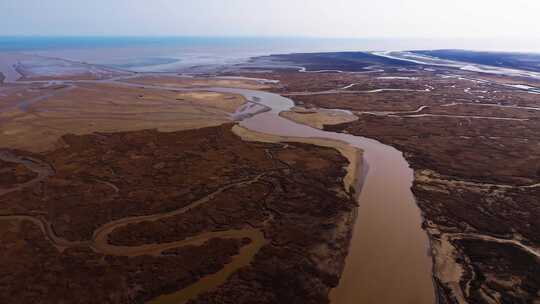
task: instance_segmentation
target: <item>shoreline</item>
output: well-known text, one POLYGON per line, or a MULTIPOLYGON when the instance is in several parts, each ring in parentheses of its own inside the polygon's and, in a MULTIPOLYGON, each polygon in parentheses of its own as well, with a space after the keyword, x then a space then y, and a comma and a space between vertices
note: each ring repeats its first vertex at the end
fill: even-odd
POLYGON ((300 137, 292 137, 275 135, 251 130, 237 124, 232 129, 233 133, 239 136, 242 140, 258 142, 277 143, 285 143, 290 142, 312 144, 317 146, 333 148, 340 152, 343 156, 349 160, 349 164, 346 169, 348 173, 344 179, 344 187, 350 194, 357 195, 362 189, 356 189, 356 185, 361 182, 358 177, 359 168, 363 168, 363 151, 351 146, 347 143, 340 141, 320 138, 300 137))
MULTIPOLYGON (((353 196, 356 204, 355 208, 345 218, 341 225, 337 223, 337 230, 346 230, 344 245, 341 251, 337 253, 341 258, 341 262, 337 265, 338 279, 338 284, 342 277, 354 232, 354 228, 357 223, 358 215, 358 197, 362 191, 363 183, 366 175, 362 150, 351 146, 343 141, 315 138, 309 138, 281 136, 254 131, 236 124, 232 129, 233 133, 240 137, 242 140, 258 142, 277 143, 285 143, 289 142, 300 143, 305 143, 323 147, 333 148, 349 160, 349 164, 346 169, 348 177, 343 180, 343 185, 349 195, 353 196)), ((335 287, 328 289, 328 296, 335 287)))
POLYGON ((293 121, 297 123, 307 125, 317 129, 323 130, 325 125, 336 125, 355 121, 360 118, 352 113, 348 113, 342 110, 326 109, 319 108, 311 109, 296 106, 288 111, 283 111, 279 113, 280 116, 293 121))

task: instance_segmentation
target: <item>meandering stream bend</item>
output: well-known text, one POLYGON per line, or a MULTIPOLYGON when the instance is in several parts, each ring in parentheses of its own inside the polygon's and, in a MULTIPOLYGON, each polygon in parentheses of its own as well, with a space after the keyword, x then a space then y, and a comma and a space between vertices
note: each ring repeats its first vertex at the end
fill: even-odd
MULTIPOLYGON (((257 181, 265 174, 261 174, 250 178, 240 180, 224 186, 182 208, 169 212, 143 216, 136 216, 124 218, 107 223, 94 231, 92 240, 84 241, 70 241, 57 235, 52 224, 40 214, 16 214, 0 215, 0 220, 29 221, 39 227, 43 234, 60 253, 68 248, 77 247, 90 247, 96 252, 108 255, 133 257, 146 255, 159 256, 166 250, 188 246, 201 246, 207 241, 215 238, 236 239, 248 238, 252 241, 241 248, 238 254, 232 257, 231 261, 216 273, 205 276, 196 282, 176 292, 160 296, 147 303, 152 304, 180 304, 195 298, 202 293, 209 291, 225 283, 229 276, 238 270, 250 264, 256 254, 267 242, 261 230, 254 228, 234 229, 230 230, 207 232, 181 240, 167 243, 157 243, 133 246, 119 246, 110 244, 107 237, 116 229, 127 225, 150 221, 157 221, 185 213, 209 201, 219 194, 229 189, 242 185, 248 185, 257 181)), ((33 171, 40 173, 43 169, 23 159, 4 151, 0 151, 0 160, 22 163, 33 171)), ((20 186, 21 189, 39 182, 44 178, 38 176, 33 180, 20 186)))

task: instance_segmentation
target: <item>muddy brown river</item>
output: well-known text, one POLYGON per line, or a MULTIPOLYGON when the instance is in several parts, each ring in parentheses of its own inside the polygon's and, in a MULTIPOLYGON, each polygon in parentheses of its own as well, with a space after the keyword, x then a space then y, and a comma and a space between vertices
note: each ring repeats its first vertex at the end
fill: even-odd
POLYGON ((332 303, 341 304, 375 303, 382 304, 398 303, 431 304, 436 302, 432 274, 432 261, 429 255, 429 241, 426 233, 421 227, 422 218, 411 191, 413 172, 400 151, 372 139, 339 133, 327 132, 296 123, 279 116, 279 112, 287 110, 295 105, 292 100, 273 93, 236 89, 216 89, 216 91, 243 94, 248 99, 269 107, 271 110, 241 121, 242 126, 251 130, 275 135, 291 137, 304 137, 339 140, 364 151, 364 166, 360 172, 363 176, 356 187, 362 189, 358 196, 358 214, 344 271, 338 287, 332 290, 330 297, 332 303))

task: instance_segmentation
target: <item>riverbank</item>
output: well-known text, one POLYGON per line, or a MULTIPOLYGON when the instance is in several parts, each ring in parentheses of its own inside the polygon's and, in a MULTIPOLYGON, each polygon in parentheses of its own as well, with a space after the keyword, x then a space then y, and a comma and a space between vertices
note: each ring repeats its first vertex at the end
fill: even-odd
POLYGON ((340 110, 316 109, 307 109, 300 107, 294 107, 289 111, 285 111, 280 113, 279 115, 287 119, 319 129, 323 129, 325 125, 333 125, 345 123, 354 121, 358 119, 358 117, 349 112, 340 110))
POLYGON ((357 187, 362 182, 363 160, 362 151, 352 147, 346 143, 340 141, 321 138, 307 138, 287 136, 281 136, 273 134, 264 133, 253 131, 239 125, 235 125, 232 129, 233 133, 234 133, 244 140, 256 142, 281 143, 300 143, 311 144, 316 146, 332 148, 337 150, 348 160, 348 164, 346 170, 347 173, 343 181, 343 187, 352 194, 357 193, 362 189, 357 187))

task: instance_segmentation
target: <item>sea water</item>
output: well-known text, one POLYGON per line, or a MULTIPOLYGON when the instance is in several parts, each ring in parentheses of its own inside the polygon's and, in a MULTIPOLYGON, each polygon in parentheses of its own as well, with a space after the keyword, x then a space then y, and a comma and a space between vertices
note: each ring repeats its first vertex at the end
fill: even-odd
POLYGON ((20 53, 57 58, 141 72, 165 72, 180 71, 188 69, 202 69, 209 66, 219 66, 245 62, 251 57, 274 54, 306 52, 357 51, 396 49, 401 49, 418 45, 418 42, 400 39, 352 39, 330 38, 302 38, 240 37, 98 37, 84 36, 86 37, 0 37, 0 55, 8 53, 20 53))

